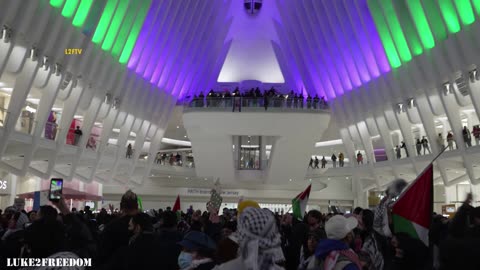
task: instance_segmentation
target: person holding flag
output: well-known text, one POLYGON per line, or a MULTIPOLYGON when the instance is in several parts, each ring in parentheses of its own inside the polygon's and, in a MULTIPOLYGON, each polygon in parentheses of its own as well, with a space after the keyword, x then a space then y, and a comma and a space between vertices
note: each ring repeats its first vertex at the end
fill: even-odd
POLYGON ((311 189, 311 185, 309 185, 304 191, 299 194, 293 199, 292 200, 292 205, 293 217, 297 219, 298 220, 302 220, 304 216, 308 202, 310 194, 311 189))
MULTIPOLYGON (((442 151, 424 170, 398 197, 391 208, 391 217, 393 232, 393 236, 391 242, 395 254, 392 262, 391 268, 396 269, 425 269, 424 267, 432 264, 428 249, 430 245, 429 235, 433 214, 433 162, 444 152, 442 151)), ((392 192, 388 192, 388 197, 393 198, 392 192)))
POLYGON ((177 195, 177 197, 175 201, 174 205, 172 209, 172 213, 173 211, 177 216, 177 221, 180 221, 181 217, 181 204, 179 195, 177 195))

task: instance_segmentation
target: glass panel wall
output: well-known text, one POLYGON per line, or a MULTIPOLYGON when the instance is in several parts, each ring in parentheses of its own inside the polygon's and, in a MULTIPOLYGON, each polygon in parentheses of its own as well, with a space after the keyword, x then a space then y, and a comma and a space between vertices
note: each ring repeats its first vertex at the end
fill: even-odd
POLYGON ((261 155, 262 157, 261 150, 261 136, 238 136, 239 144, 239 148, 238 169, 259 170, 261 169, 261 155))

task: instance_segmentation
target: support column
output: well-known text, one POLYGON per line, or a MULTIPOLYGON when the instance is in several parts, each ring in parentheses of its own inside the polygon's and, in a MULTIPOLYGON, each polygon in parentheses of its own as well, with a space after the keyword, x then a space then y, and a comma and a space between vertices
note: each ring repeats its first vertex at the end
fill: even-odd
POLYGON ((445 186, 445 203, 447 204, 451 204, 457 201, 458 201, 457 190, 457 186, 455 185, 451 185, 453 186, 445 186))

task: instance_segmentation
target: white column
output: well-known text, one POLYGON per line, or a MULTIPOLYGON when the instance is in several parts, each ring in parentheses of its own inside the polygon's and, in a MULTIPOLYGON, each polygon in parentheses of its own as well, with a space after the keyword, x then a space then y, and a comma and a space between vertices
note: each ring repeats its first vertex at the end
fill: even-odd
POLYGON ((445 190, 445 203, 448 204, 455 203, 453 202, 458 201, 457 190, 457 186, 455 185, 448 187, 446 185, 445 190))
POLYGON ((16 175, 10 174, 10 180, 11 178, 10 185, 11 185, 9 201, 8 206, 9 206, 13 205, 15 197, 16 197, 17 187, 18 182, 17 179, 18 177, 16 175))

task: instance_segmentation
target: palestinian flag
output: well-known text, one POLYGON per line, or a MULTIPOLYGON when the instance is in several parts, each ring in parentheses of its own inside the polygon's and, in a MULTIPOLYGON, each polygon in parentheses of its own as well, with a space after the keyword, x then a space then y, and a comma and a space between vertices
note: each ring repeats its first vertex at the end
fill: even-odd
POLYGON ((428 235, 431 222, 433 207, 433 166, 431 163, 424 171, 400 196, 393 206, 392 211, 394 229, 395 233, 402 232, 406 233, 415 238, 420 239, 427 247, 429 244, 428 235))
POLYGON ((299 220, 304 218, 303 217, 305 212, 309 197, 311 189, 311 185, 309 185, 306 189, 295 197, 292 201, 292 206, 293 214, 294 218, 299 219, 299 220))
POLYGON ((181 210, 180 198, 178 194, 176 200, 172 209, 173 212, 176 212, 181 210))
POLYGON ((139 211, 143 211, 143 209, 142 200, 140 196, 137 196, 137 198, 138 208, 141 210, 139 211))
POLYGON ((181 209, 180 198, 178 194, 176 200, 172 209, 172 212, 176 213, 177 217, 177 221, 180 221, 181 217, 181 209))

